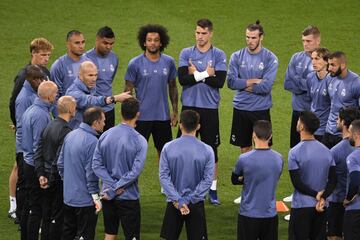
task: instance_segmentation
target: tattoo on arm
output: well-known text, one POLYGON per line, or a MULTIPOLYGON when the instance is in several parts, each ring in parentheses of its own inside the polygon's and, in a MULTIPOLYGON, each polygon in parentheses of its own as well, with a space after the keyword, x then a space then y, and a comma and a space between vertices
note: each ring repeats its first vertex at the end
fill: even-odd
POLYGON ((174 79, 169 81, 169 94, 172 105, 173 112, 177 113, 178 111, 178 91, 176 81, 176 79, 174 79))
POLYGON ((135 88, 132 82, 131 82, 127 80, 125 80, 125 87, 124 92, 130 91, 130 94, 133 95, 133 89, 135 88))

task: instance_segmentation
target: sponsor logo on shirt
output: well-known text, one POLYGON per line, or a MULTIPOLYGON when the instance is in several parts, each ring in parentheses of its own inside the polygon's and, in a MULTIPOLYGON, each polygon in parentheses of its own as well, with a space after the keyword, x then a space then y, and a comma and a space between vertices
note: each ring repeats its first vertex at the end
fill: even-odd
POLYGON ((68 70, 68 77, 73 77, 74 76, 71 70, 68 70))
POLYGON ((341 94, 341 96, 346 96, 346 89, 344 89, 346 88, 342 89, 341 94))
POLYGON ((163 71, 162 71, 164 75, 168 75, 168 72, 167 68, 163 68, 163 71))

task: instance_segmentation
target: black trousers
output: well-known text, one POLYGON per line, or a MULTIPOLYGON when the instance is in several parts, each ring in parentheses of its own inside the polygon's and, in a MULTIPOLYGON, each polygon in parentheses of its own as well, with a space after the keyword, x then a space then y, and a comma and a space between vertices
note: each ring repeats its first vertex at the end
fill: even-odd
POLYGON ((83 207, 75 207, 69 206, 65 204, 63 210, 64 208, 64 220, 62 240, 72 240, 76 237, 78 238, 76 239, 90 240, 94 239, 97 221, 98 216, 95 213, 95 206, 83 207))
POLYGON ((349 211, 345 211, 344 218, 344 223, 343 227, 344 235, 344 240, 356 240, 360 239, 360 210, 347 210, 349 211))
POLYGON ((42 209, 48 209, 48 213, 45 217, 47 218, 42 221, 46 221, 49 226, 49 239, 54 240, 60 240, 62 235, 63 223, 63 183, 61 179, 59 179, 51 183, 50 187, 43 197, 42 204, 42 209))
POLYGON ((271 217, 267 218, 255 218, 238 215, 237 236, 237 240, 278 240, 278 216, 271 217))
POLYGON ((43 207, 43 200, 45 195, 49 194, 49 189, 44 190, 40 188, 39 181, 35 172, 34 167, 24 162, 24 171, 26 182, 26 186, 28 190, 29 211, 27 223, 27 240, 38 240, 39 234, 39 229, 41 224, 41 240, 46 240, 50 239, 49 236, 49 225, 47 221, 42 221, 42 219, 48 219, 49 209, 43 207))
POLYGON ((105 112, 105 125, 103 130, 104 132, 115 125, 115 108, 109 111, 105 112))
POLYGON ((290 213, 291 215, 289 225, 289 240, 322 240, 326 239, 326 210, 320 213, 316 211, 315 207, 309 207, 305 208, 292 208, 290 213))

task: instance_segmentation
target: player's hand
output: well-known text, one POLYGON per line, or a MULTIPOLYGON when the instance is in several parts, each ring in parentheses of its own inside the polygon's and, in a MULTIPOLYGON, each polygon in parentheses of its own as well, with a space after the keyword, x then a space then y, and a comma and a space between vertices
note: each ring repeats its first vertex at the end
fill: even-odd
POLYGON ((15 131, 16 129, 15 125, 11 124, 8 126, 12 129, 11 130, 15 131))
POLYGON ((324 210, 325 204, 326 202, 324 198, 322 198, 317 202, 316 206, 316 210, 319 212, 323 212, 325 209, 324 210))
POLYGON ((93 201, 96 209, 95 213, 97 214, 101 211, 102 207, 101 199, 99 195, 97 194, 92 194, 93 201))
POLYGON ((115 95, 114 94, 115 102, 122 102, 127 99, 132 97, 131 92, 129 91, 125 92, 119 94, 115 95))
POLYGON ((189 64, 188 69, 189 75, 193 75, 196 70, 197 72, 197 70, 194 64, 193 64, 191 59, 189 59, 189 64))
POLYGON ((253 92, 252 87, 253 86, 249 86, 245 88, 244 91, 249 92, 253 93, 251 92, 253 92))
POLYGON ((170 117, 171 121, 171 125, 172 127, 176 127, 178 123, 178 113, 174 112, 173 112, 170 117))
POLYGON ((319 201, 320 201, 324 192, 324 190, 320 191, 319 191, 316 196, 316 200, 319 201))
POLYGON ((123 188, 119 188, 115 191, 116 193, 116 195, 120 195, 124 193, 125 191, 125 189, 123 188))
POLYGON ((179 203, 177 202, 173 202, 173 206, 177 209, 179 209, 179 203))
POLYGON ((343 201, 343 206, 345 207, 350 204, 351 204, 351 202, 355 200, 357 198, 358 194, 356 194, 350 201, 346 199, 343 201))
POLYGON ((48 183, 48 179, 46 177, 42 176, 40 176, 39 179, 39 183, 41 188, 44 189, 48 188, 49 187, 48 183))
POLYGON ((247 87, 249 86, 253 86, 252 85, 261 83, 262 79, 249 79, 246 81, 247 87))
POLYGON ((215 76, 215 70, 212 66, 212 64, 213 63, 209 62, 206 69, 207 72, 210 77, 213 76, 215 76))
POLYGON ((191 212, 190 211, 187 205, 186 204, 182 204, 184 205, 179 209, 182 215, 187 215, 191 212))

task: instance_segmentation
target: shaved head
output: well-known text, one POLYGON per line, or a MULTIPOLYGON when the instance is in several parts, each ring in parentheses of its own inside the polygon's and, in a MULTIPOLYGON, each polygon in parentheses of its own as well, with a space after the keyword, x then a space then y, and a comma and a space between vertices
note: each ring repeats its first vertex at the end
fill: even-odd
POLYGON ((38 88, 38 96, 43 100, 50 103, 55 103, 56 97, 58 90, 57 86, 54 82, 50 81, 45 81, 41 83, 38 88))
POLYGON ((79 70, 79 74, 84 74, 84 72, 88 71, 90 69, 96 69, 97 71, 97 68, 95 64, 93 62, 89 61, 85 61, 81 63, 80 66, 79 70))
POLYGON ((72 111, 72 109, 76 108, 76 101, 74 97, 70 96, 63 96, 59 98, 57 104, 57 109, 59 114, 64 114, 68 113, 72 111))
POLYGON ((81 63, 79 71, 79 79, 90 89, 94 88, 96 86, 97 74, 97 68, 95 64, 90 61, 84 61, 86 62, 81 63))

